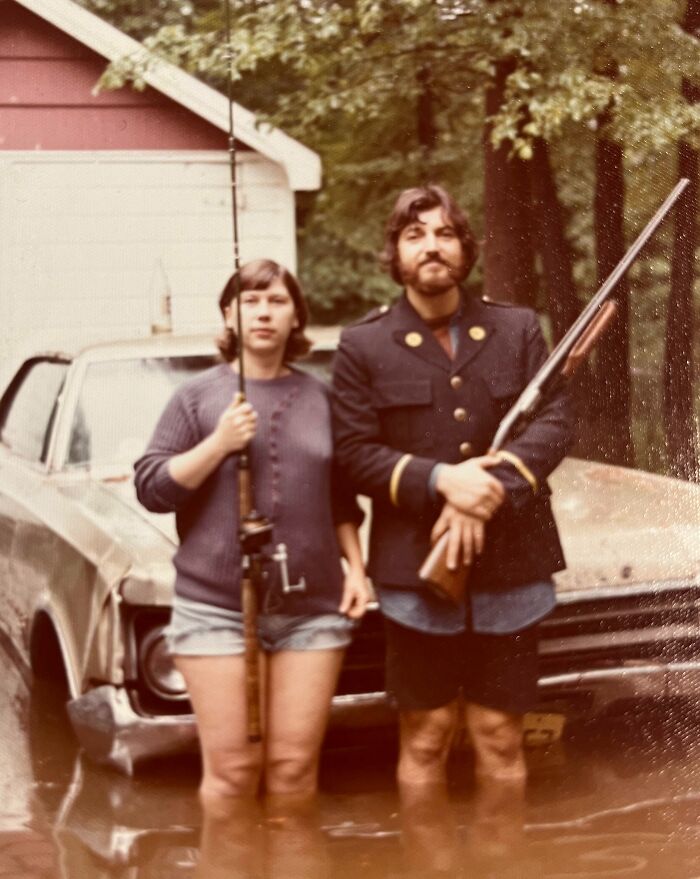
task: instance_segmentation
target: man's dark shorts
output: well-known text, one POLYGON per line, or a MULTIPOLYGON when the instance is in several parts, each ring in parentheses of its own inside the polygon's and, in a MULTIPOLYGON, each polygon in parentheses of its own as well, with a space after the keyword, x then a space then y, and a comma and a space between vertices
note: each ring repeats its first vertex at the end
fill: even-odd
POLYGON ((514 634, 487 635, 470 632, 454 635, 434 635, 411 629, 385 618, 387 657, 387 692, 400 710, 431 710, 452 702, 461 691, 468 702, 515 714, 522 714, 536 706, 538 673, 536 625, 514 634))

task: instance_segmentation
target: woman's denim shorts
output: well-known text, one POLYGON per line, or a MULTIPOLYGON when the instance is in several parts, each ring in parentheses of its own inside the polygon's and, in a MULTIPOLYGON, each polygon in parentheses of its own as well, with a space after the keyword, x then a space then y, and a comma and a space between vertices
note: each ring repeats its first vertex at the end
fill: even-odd
MULTIPOLYGON (((170 623, 165 632, 167 646, 170 654, 198 656, 242 655, 244 651, 243 622, 243 613, 204 603, 196 602, 175 595, 170 623)), ((291 650, 297 651, 345 648, 351 641, 355 622, 340 613, 313 615, 258 614, 258 640, 261 648, 268 652, 291 650)))

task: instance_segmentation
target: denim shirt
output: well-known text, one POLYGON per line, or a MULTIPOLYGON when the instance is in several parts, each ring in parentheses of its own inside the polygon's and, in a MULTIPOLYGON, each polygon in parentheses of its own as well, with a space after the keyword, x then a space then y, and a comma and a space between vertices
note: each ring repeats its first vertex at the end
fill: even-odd
POLYGON ((472 631, 482 634, 508 634, 520 631, 542 619, 553 609, 556 603, 553 581, 549 580, 523 585, 513 589, 495 592, 467 592, 466 601, 457 605, 436 596, 428 591, 400 589, 375 584, 381 610, 386 617, 404 626, 432 634, 444 635, 457 634, 466 630, 470 622, 472 631))

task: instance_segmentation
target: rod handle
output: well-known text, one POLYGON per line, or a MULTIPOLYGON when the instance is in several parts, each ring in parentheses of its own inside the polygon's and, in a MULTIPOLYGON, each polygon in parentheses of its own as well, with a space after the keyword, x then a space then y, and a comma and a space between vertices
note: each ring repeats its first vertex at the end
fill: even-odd
POLYGON ((242 606, 244 626, 244 657, 247 735, 248 741, 252 743, 262 741, 261 726, 259 650, 257 635, 257 596, 253 580, 249 572, 244 575, 242 582, 242 606))

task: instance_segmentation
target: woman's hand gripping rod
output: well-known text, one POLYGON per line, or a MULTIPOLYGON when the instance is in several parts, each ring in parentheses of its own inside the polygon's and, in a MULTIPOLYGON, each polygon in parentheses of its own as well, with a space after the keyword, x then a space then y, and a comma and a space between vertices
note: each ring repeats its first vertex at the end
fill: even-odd
MULTIPOLYGON (((489 454, 499 451, 516 430, 534 416, 542 399, 558 380, 571 376, 593 348, 613 318, 616 310, 616 304, 610 297, 616 285, 688 185, 690 180, 682 178, 667 197, 621 260, 596 293, 538 371, 500 423, 489 449, 489 454)), ((464 598, 470 567, 462 564, 453 569, 447 567, 447 548, 449 532, 445 532, 436 542, 419 570, 419 577, 436 595, 458 603, 464 598)))

